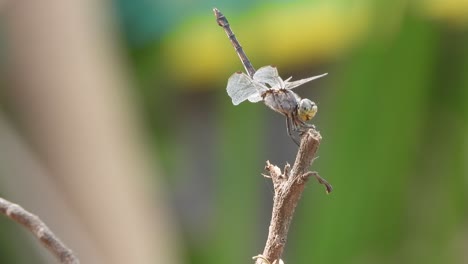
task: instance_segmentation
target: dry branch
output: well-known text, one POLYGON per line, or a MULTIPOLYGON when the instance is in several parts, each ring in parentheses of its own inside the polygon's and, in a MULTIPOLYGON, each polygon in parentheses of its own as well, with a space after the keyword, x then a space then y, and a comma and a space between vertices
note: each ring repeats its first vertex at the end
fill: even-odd
POLYGON ((45 223, 40 220, 36 215, 30 213, 20 206, 16 204, 10 202, 0 197, 0 212, 8 217, 14 221, 22 225, 28 229, 60 262, 66 264, 79 264, 79 260, 73 253, 70 249, 65 246, 51 230, 47 227, 45 223))
POLYGON ((287 164, 282 173, 280 168, 267 161, 266 170, 269 174, 267 177, 272 179, 274 190, 274 198, 272 214, 267 241, 262 255, 254 257, 257 264, 263 264, 269 262, 270 264, 279 263, 286 243, 289 227, 294 214, 295 209, 300 199, 306 183, 310 176, 314 176, 319 182, 325 186, 327 193, 331 192, 332 188, 330 184, 318 175, 318 173, 309 171, 309 167, 312 163, 317 152, 320 144, 321 137, 320 133, 312 129, 303 135, 296 159, 292 168, 287 164))

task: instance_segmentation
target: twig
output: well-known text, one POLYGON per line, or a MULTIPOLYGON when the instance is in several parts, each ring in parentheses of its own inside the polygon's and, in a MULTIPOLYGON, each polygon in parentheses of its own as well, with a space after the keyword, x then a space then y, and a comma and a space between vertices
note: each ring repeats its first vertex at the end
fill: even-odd
POLYGON ((69 248, 66 247, 46 225, 46 224, 39 219, 36 215, 30 213, 20 206, 16 204, 10 202, 0 197, 0 212, 8 217, 14 221, 24 226, 37 237, 37 238, 61 263, 70 264, 78 264, 80 263, 78 259, 69 248))
POLYGON ((283 251, 286 244, 289 227, 294 214, 295 209, 300 199, 306 183, 310 176, 314 176, 319 182, 325 186, 327 193, 332 191, 331 185, 319 176, 317 172, 310 172, 309 167, 313 161, 319 147, 321 138, 320 133, 312 129, 303 135, 296 159, 292 168, 287 164, 282 173, 280 168, 272 164, 268 160, 265 168, 273 182, 274 190, 274 198, 271 222, 270 221, 269 232, 263 254, 256 258, 256 264, 275 263, 280 263, 283 251))

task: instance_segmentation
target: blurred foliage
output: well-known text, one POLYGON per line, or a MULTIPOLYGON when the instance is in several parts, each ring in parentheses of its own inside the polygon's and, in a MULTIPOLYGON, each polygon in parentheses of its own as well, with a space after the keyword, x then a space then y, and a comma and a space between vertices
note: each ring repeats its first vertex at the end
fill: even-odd
MULTIPOLYGON (((316 121, 324 138, 316 169, 335 186, 335 192, 328 196, 312 181, 297 211, 285 256, 288 263, 461 263, 468 240, 466 206, 467 175, 468 89, 468 7, 465 1, 401 1, 298 1, 293 3, 275 2, 240 2, 234 6, 221 3, 216 5, 226 16, 254 66, 277 65, 282 74, 291 73, 295 79, 328 71, 327 80, 316 83, 313 91, 299 90, 299 94, 313 95, 319 104, 319 116, 316 121)), ((211 10, 213 2, 183 3, 187 7, 183 9, 168 3, 167 9, 158 9, 151 25, 157 28, 170 24, 170 30, 162 30, 143 43, 130 37, 139 27, 126 28, 137 74, 147 99, 148 114, 153 119, 156 145, 164 158, 169 177, 175 192, 190 175, 181 175, 172 149, 176 146, 180 154, 189 151, 191 144, 179 145, 180 137, 190 138, 191 127, 173 123, 173 115, 181 116, 176 120, 193 119, 206 125, 203 133, 214 129, 213 140, 206 139, 198 153, 216 149, 210 164, 216 167, 213 177, 203 177, 214 191, 204 199, 181 202, 189 204, 208 203, 212 208, 211 213, 195 221, 207 221, 211 224, 187 224, 195 219, 181 219, 186 232, 189 263, 235 263, 248 261, 249 257, 261 252, 268 226, 271 192, 259 175, 265 159, 279 158, 280 165, 293 160, 294 146, 285 135, 283 121, 258 105, 232 106, 223 88, 231 73, 243 69, 222 29, 217 26, 211 10), (198 107, 214 114, 208 124, 203 115, 190 115, 194 109, 189 107, 198 107), (276 148, 270 144, 284 146, 278 140, 288 142, 291 146, 276 148), (192 230, 201 227, 203 231, 196 232, 192 230)), ((196 162, 205 157, 190 156, 196 162)))
MULTIPOLYGON (((294 68, 296 78, 324 72, 313 68, 327 68, 330 73, 325 88, 314 95, 321 99, 318 123, 324 138, 316 170, 334 184, 335 192, 328 197, 312 182, 297 212, 285 258, 292 263, 463 263, 463 247, 467 244, 466 207, 467 114, 468 62, 467 7, 463 1, 395 2, 350 1, 305 1, 286 4, 279 2, 259 3, 242 9, 217 6, 228 18, 233 29, 254 65, 275 64, 283 73, 294 68)), ((248 105, 232 106, 222 88, 231 73, 243 69, 224 33, 215 22, 209 6, 200 13, 195 8, 190 16, 179 15, 180 24, 145 47, 133 49, 136 66, 144 83, 157 82, 163 100, 177 108, 184 102, 178 99, 213 89, 219 104, 205 111, 213 111, 217 117, 209 129, 215 129, 217 137, 211 142, 205 142, 207 147, 217 149, 218 155, 211 161, 218 166, 213 186, 213 214, 203 218, 212 224, 205 229, 205 238, 192 237, 189 229, 187 235, 190 263, 234 263, 247 261, 248 257, 261 252, 268 225, 270 203, 262 201, 271 195, 259 176, 263 161, 275 155, 262 151, 266 144, 278 144, 264 137, 266 133, 278 134, 281 141, 288 141, 282 124, 267 130, 266 115, 273 114, 248 105)), ((170 149, 177 137, 159 139, 170 149)), ((183 108, 182 118, 198 118, 190 115, 191 109, 183 108)), ((292 161, 293 155, 283 155, 281 162, 292 161)), ((170 177, 184 177, 169 173, 170 177)), ((173 129, 191 129, 177 126, 173 129)), ((166 156, 167 161, 177 158, 166 156)))

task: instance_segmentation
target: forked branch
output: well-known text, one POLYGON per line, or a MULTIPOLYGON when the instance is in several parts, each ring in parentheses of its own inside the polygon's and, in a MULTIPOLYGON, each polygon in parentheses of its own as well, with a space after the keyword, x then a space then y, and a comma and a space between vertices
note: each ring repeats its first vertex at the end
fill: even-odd
POLYGON ((79 264, 79 260, 73 253, 70 249, 65 246, 51 230, 47 227, 45 223, 40 220, 36 215, 30 213, 20 206, 16 204, 10 202, 0 197, 0 212, 8 217, 14 221, 22 225, 28 229, 43 245, 46 248, 62 263, 67 264, 79 264))
POLYGON ((295 209, 300 199, 306 183, 310 176, 314 176, 319 182, 325 186, 327 194, 333 190, 329 183, 319 176, 317 172, 310 172, 309 167, 314 160, 320 144, 321 136, 316 130, 310 129, 303 135, 296 159, 292 168, 287 164, 282 173, 280 168, 272 164, 268 160, 265 168, 268 173, 267 177, 272 179, 274 190, 274 197, 272 214, 267 241, 262 255, 254 257, 257 264, 266 264, 280 263, 281 258, 287 239, 289 227, 294 214, 295 209))

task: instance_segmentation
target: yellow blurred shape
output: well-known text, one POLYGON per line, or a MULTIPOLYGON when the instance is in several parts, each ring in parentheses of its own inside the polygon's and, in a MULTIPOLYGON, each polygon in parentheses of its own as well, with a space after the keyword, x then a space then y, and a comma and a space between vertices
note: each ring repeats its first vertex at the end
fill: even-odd
POLYGON ((458 26, 468 26, 468 0, 428 0, 420 2, 422 10, 427 16, 437 19, 441 19, 458 26))
POLYGON ((285 65, 304 64, 309 62, 314 59, 320 61, 336 56, 342 51, 347 49, 361 37, 368 29, 368 13, 364 8, 356 9, 349 9, 345 12, 340 11, 335 5, 326 4, 310 8, 306 8, 299 6, 293 6, 286 9, 276 10, 264 16, 260 26, 263 30, 262 38, 257 38, 256 47, 262 50, 264 56, 273 61, 285 65))
POLYGON ((166 39, 163 44, 163 48, 162 52, 165 59, 163 62, 165 66, 169 67, 170 74, 182 84, 201 84, 206 83, 206 79, 212 78, 212 76, 219 76, 221 70, 226 69, 226 58, 220 58, 220 54, 228 54, 237 56, 226 35, 222 29, 217 25, 213 16, 210 24, 206 21, 194 22, 188 27, 183 30, 177 32, 177 34, 166 39))
MULTIPOLYGON (((335 4, 309 5, 291 5, 258 10, 254 10, 242 19, 230 15, 228 10, 221 10, 229 20, 231 27, 250 59, 254 56, 257 60, 251 60, 255 68, 271 64, 278 66, 281 70, 290 65, 314 64, 337 56, 343 51, 349 48, 368 31, 369 17, 367 6, 358 6, 342 10, 335 4)), ((165 59, 163 67, 168 67, 169 77, 174 79, 179 85, 203 88, 215 83, 226 81, 233 71, 245 71, 223 29, 217 25, 211 10, 202 19, 188 22, 179 29, 165 39, 162 45, 162 52, 165 59)))

